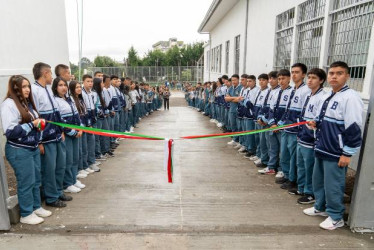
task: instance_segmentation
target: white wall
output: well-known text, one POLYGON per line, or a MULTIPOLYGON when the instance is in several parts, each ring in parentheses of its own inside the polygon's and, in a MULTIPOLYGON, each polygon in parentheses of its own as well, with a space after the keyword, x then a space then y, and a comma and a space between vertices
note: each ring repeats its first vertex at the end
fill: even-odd
MULTIPOLYGON (((243 61, 245 26, 246 2, 245 0, 242 0, 236 4, 216 26, 210 33, 211 41, 211 49, 222 44, 222 55, 221 72, 211 72, 209 80, 209 73, 207 69, 205 69, 204 76, 204 81, 211 80, 217 80, 222 74, 226 74, 230 76, 234 73, 234 46, 235 48, 234 40, 237 35, 240 35, 240 52, 241 52, 239 68, 241 72, 243 65, 243 61), (226 63, 225 59, 226 43, 227 40, 230 40, 229 70, 229 72, 224 72, 226 63)), ((205 57, 208 48, 210 47, 208 45, 205 49, 205 57)))
MULTIPOLYGON (((0 41, 0 101, 1 103, 6 93, 8 80, 10 75, 21 74, 28 78, 31 82, 34 81, 32 74, 32 68, 34 64, 41 61, 49 64, 53 67, 60 63, 69 65, 69 57, 64 0, 34 0, 30 1, 20 0, 0 0, 0 32, 1 36, 0 41)), ((2 131, 1 126, 0 122, 0 131, 2 131)))
MULTIPOLYGON (((241 35, 241 45, 240 72, 235 72, 240 74, 244 73, 258 75, 262 73, 267 73, 272 70, 273 66, 274 49, 276 16, 281 13, 305 1, 306 0, 249 0, 248 32, 246 66, 246 72, 242 72, 243 68, 244 45, 246 6, 246 0, 241 0, 216 26, 210 33, 211 35, 212 48, 222 43, 222 72, 210 73, 209 79, 209 71, 205 68, 204 77, 204 81, 215 80, 223 74, 233 75, 234 66, 234 37, 239 34, 241 35), (230 51, 229 72, 224 72, 225 68, 225 42, 230 39, 230 51)), ((205 56, 209 47, 208 45, 205 49, 205 56)))

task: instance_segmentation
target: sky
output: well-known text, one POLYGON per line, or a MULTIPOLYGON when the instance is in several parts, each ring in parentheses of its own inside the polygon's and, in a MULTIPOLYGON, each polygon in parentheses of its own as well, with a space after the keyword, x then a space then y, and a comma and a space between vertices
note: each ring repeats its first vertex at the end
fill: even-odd
MULTIPOLYGON (((93 60, 96 55, 104 55, 109 56, 118 61, 123 61, 123 58, 127 56, 128 49, 133 45, 138 52, 138 55, 142 57, 147 51, 152 49, 152 45, 161 40, 166 41, 172 37, 177 37, 179 41, 183 41, 189 43, 200 41, 207 41, 209 38, 207 34, 201 35, 197 31, 213 0, 83 0, 83 43, 82 56, 93 60)), ((65 0, 66 17, 69 47, 69 53, 70 61, 76 64, 79 59, 77 8, 77 1, 81 10, 81 0, 65 0)))

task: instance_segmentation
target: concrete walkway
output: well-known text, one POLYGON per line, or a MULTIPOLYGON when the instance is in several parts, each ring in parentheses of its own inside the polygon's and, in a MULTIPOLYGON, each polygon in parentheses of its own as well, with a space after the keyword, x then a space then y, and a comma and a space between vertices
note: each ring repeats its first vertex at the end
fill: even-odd
MULTIPOLYGON (((241 156, 231 147, 226 145, 229 139, 212 139, 210 140, 176 141, 174 156, 174 184, 167 184, 167 175, 163 168, 163 142, 153 141, 124 140, 116 151, 116 157, 103 163, 101 172, 91 175, 82 181, 88 186, 81 193, 73 195, 74 199, 63 209, 53 209, 53 215, 42 224, 37 226, 15 225, 11 231, 0 236, 0 249, 145 249, 302 249, 306 248, 339 249, 374 249, 373 235, 352 234, 347 227, 330 232, 319 229, 318 224, 324 219, 305 216, 302 211, 306 206, 298 205, 295 197, 288 194, 274 183, 274 177, 257 175, 257 169, 252 163, 241 156)), ((173 138, 185 135, 216 133, 220 131, 207 118, 196 111, 185 107, 182 93, 173 93, 170 111, 159 111, 141 121, 137 133, 173 138)))

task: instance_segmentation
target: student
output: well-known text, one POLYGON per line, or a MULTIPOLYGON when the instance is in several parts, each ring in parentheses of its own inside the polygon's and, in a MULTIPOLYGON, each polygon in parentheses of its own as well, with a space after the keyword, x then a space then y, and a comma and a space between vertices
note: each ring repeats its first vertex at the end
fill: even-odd
POLYGON ((132 125, 130 129, 130 132, 133 132, 135 127, 136 127, 137 120, 137 116, 138 104, 137 106, 138 100, 138 92, 136 91, 136 87, 135 82, 132 82, 130 88, 129 97, 130 95, 132 106, 132 125))
MULTIPOLYGON (((249 93, 249 91, 247 79, 248 75, 246 74, 242 74, 244 75, 241 75, 240 83, 242 87, 242 88, 239 95, 238 100, 237 117, 238 131, 245 131, 245 122, 244 117, 246 113, 246 108, 244 105, 244 101, 247 97, 249 93)), ((246 154, 248 151, 246 145, 246 136, 240 136, 239 139, 239 143, 241 147, 237 151, 241 154, 246 154)))
POLYGON ((60 77, 62 79, 67 82, 70 82, 71 80, 71 75, 70 71, 69 66, 62 64, 60 64, 55 67, 55 73, 56 77, 60 77))
MULTIPOLYGON (((100 162, 96 163, 95 152, 95 137, 93 134, 85 133, 84 132, 82 140, 83 162, 84 166, 82 167, 87 171, 92 172, 92 171, 96 172, 100 172, 100 167, 99 169, 100 162)), ((92 76, 88 75, 83 75, 82 80, 83 78, 83 83, 82 96, 86 107, 88 112, 87 127, 93 127, 96 122, 95 111, 95 107, 93 94, 92 90, 93 82, 92 76)))
MULTIPOLYGON (((295 63, 291 68, 292 81, 293 81, 295 85, 291 92, 289 101, 287 105, 286 110, 281 119, 278 123, 278 125, 284 125, 296 123, 299 120, 306 96, 310 94, 310 90, 304 82, 305 77, 307 72, 307 66, 301 63, 295 63)), ((297 138, 298 127, 294 127, 285 129, 281 140, 282 148, 281 152, 280 161, 281 167, 287 181, 280 188, 288 190, 290 194, 301 195, 297 192, 293 192, 297 186, 296 182, 297 180, 296 154, 297 138)))
MULTIPOLYGON (((291 74, 289 70, 285 69, 281 69, 277 74, 278 78, 278 82, 280 86, 279 93, 274 95, 270 103, 269 115, 268 120, 268 125, 272 128, 277 127, 278 122, 280 121, 286 110, 292 90, 290 86, 290 82, 291 74)), ((273 137, 271 137, 271 149, 269 152, 269 160, 273 167, 274 162, 278 162, 279 155, 282 149, 288 146, 282 143, 282 138, 284 134, 284 131, 273 131, 273 137)), ((282 170, 282 166, 280 163, 277 174, 275 182, 278 184, 284 184, 287 180, 282 170)))
MULTIPOLYGON (((246 131, 254 130, 255 129, 255 125, 253 113, 253 107, 256 101, 256 97, 257 97, 260 90, 260 89, 256 84, 256 77, 253 75, 249 75, 247 78, 247 83, 249 90, 249 91, 245 100, 244 98, 244 103, 243 103, 246 108, 244 116, 245 128, 246 131)), ((256 157, 254 160, 257 160, 256 151, 257 146, 255 143, 255 136, 253 135, 247 135, 245 140, 246 146, 247 151, 248 151, 244 157, 247 159, 253 159, 253 157, 256 157)))
MULTIPOLYGON (((266 168, 257 171, 261 174, 272 175, 277 174, 276 178, 281 177, 281 170, 278 176, 277 172, 279 164, 279 150, 281 138, 281 133, 273 133, 272 131, 264 133, 265 140, 268 141, 268 150, 269 160, 266 168), (274 151, 274 153, 271 152, 274 151)), ((278 83, 277 71, 271 71, 268 75, 270 87, 270 91, 266 99, 262 108, 259 113, 257 122, 263 126, 268 127, 270 107, 272 102, 275 103, 280 90, 278 83)))
MULTIPOLYGON (((83 188, 86 187, 82 184, 78 184, 76 178, 76 173, 78 172, 79 156, 79 149, 78 151, 79 144, 78 140, 82 135, 82 131, 77 131, 73 129, 64 128, 65 137, 66 153, 66 165, 63 183, 64 192, 69 193, 78 193, 82 189, 76 186, 79 186, 83 188)), ((54 95, 57 105, 59 111, 63 122, 68 124, 77 125, 81 125, 80 117, 75 105, 70 98, 71 97, 66 97, 68 90, 67 82, 62 79, 62 78, 58 77, 54 79, 52 86, 52 91, 54 95)))
POLYGON ((318 215, 329 217, 319 225, 322 229, 332 230, 344 226, 343 216, 345 208, 343 201, 344 197, 345 181, 346 172, 352 156, 356 154, 362 142, 362 121, 363 103, 357 92, 351 89, 346 85, 350 77, 348 64, 339 61, 331 64, 328 73, 328 82, 332 90, 329 94, 325 95, 326 99, 323 101, 318 110, 319 116, 313 121, 309 122, 309 126, 316 129, 315 154, 315 162, 313 174, 313 189, 316 201, 314 207, 303 210, 305 214, 312 216, 318 215))
POLYGON ((226 96, 227 91, 228 87, 227 89, 228 76, 227 75, 223 75, 221 78, 221 87, 219 93, 219 103, 218 101, 219 107, 221 120, 220 123, 217 124, 218 127, 223 129, 223 131, 227 131, 226 127, 227 129, 228 124, 226 124, 225 114, 226 104, 224 97, 226 96))
POLYGON ((169 101, 171 94, 169 90, 170 89, 166 87, 165 91, 163 92, 164 106, 164 110, 167 110, 165 109, 169 110, 169 101))
MULTIPOLYGON (((119 95, 119 91, 117 91, 118 80, 118 76, 114 75, 113 74, 110 78, 110 83, 111 83, 108 89, 109 92, 111 97, 112 109, 114 113, 114 114, 112 118, 113 119, 110 127, 110 130, 119 131, 119 122, 121 106, 120 105, 119 95)), ((118 146, 118 143, 115 137, 111 137, 110 140, 111 144, 111 148, 114 149, 118 146)))
POLYGON ((35 225, 43 222, 45 220, 41 217, 48 217, 53 213, 41 207, 40 187, 41 183, 41 167, 39 146, 41 134, 37 128, 40 122, 39 115, 33 100, 30 83, 27 79, 22 76, 17 75, 10 77, 8 84, 8 90, 5 99, 1 105, 0 109, 2 125, 3 130, 7 140, 5 147, 5 152, 6 158, 15 172, 17 183, 17 193, 21 217, 20 222, 26 224, 35 225))
MULTIPOLYGON (((104 84, 101 78, 93 78, 93 87, 92 91, 94 94, 94 101, 97 121, 95 125, 97 129, 109 130, 107 119, 109 115, 109 111, 107 108, 103 95, 104 84)), ((95 150, 96 160, 104 160, 109 157, 113 157, 114 155, 110 150, 110 140, 108 137, 104 136, 95 135, 95 150)))
MULTIPOLYGON (((260 91, 259 91, 254 104, 253 109, 253 118, 255 122, 255 130, 259 130, 264 128, 262 124, 258 122, 260 112, 264 105, 267 101, 270 93, 270 89, 268 88, 268 84, 269 80, 267 74, 261 74, 258 78, 260 87, 260 91)), ((265 133, 261 133, 259 134, 255 134, 255 143, 257 146, 256 155, 258 159, 254 160, 254 164, 258 167, 265 168, 267 165, 269 159, 268 152, 268 142, 265 137, 265 133)))
MULTIPOLYGON (((295 190, 291 190, 291 194, 297 192, 304 195, 298 199, 298 203, 303 204, 310 204, 315 202, 312 185, 312 178, 314 163, 314 132, 304 125, 299 127, 298 133, 297 156, 297 180, 298 188, 295 190)), ((307 96, 302 109, 300 121, 306 121, 313 120, 317 115, 317 109, 323 101, 325 94, 323 90, 323 85, 326 79, 326 74, 324 70, 316 68, 309 70, 308 75, 307 85, 312 92, 307 96)))
MULTIPOLYGON (((63 192, 63 184, 66 162, 65 136, 61 127, 47 123, 42 135, 42 143, 39 147, 41 155, 41 166, 42 188, 46 203, 46 205, 54 207, 66 207, 66 203, 63 202, 70 200, 70 197, 66 197, 63 192)), ((46 86, 52 84, 52 73, 51 68, 48 64, 42 63, 36 63, 33 68, 33 74, 36 81, 31 86, 33 99, 37 110, 42 118, 49 121, 61 122, 61 118, 57 108, 57 104, 53 96, 51 89, 46 86)))

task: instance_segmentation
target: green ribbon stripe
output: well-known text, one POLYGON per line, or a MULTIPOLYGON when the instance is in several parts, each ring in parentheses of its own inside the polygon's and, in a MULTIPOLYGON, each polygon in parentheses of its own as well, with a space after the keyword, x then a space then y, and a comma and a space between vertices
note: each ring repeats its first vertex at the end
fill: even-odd
POLYGON ((72 129, 81 130, 85 130, 95 132, 102 132, 120 135, 134 136, 137 137, 148 138, 161 140, 165 140, 165 138, 151 136, 138 134, 121 132, 106 130, 88 127, 84 127, 75 125, 68 124, 55 122, 50 121, 46 121, 49 123, 57 126, 64 127, 72 129))

